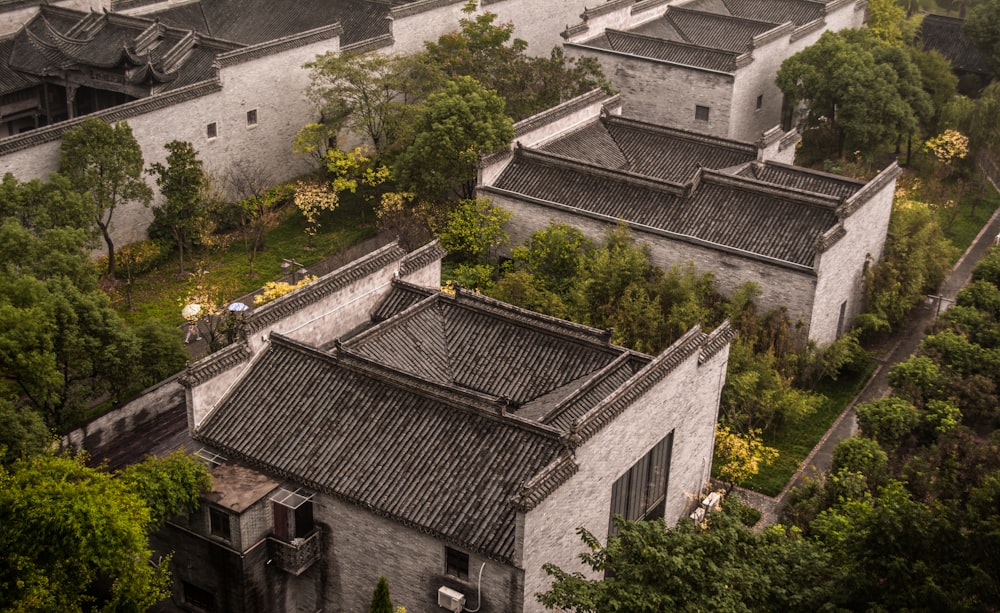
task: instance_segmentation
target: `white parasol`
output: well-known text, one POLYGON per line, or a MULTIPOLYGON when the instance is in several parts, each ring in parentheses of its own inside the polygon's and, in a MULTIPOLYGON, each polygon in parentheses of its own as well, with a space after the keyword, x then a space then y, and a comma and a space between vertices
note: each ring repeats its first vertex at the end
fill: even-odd
POLYGON ((233 302, 228 306, 228 310, 235 313, 243 312, 248 310, 249 306, 244 303, 240 302, 233 302))
POLYGON ((196 303, 190 303, 183 307, 181 312, 183 317, 189 319, 197 317, 201 310, 201 305, 196 303))

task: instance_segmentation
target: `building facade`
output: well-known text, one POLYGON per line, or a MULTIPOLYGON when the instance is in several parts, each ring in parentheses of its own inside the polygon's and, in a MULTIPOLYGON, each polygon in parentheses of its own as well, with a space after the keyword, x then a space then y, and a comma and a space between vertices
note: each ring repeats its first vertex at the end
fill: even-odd
POLYGON ((278 611, 365 611, 380 574, 388 579, 394 603, 416 612, 473 609, 485 612, 541 611, 534 595, 549 586, 543 563, 591 573, 578 560, 585 547, 575 532, 580 526, 605 539, 615 513, 630 519, 664 518, 671 525, 695 507, 710 476, 715 424, 732 331, 726 323, 709 334, 696 327, 657 357, 611 345, 609 333, 540 315, 463 291, 447 296, 429 285, 442 252, 433 245, 407 255, 391 245, 320 280, 312 294, 282 296, 270 316, 265 307, 254 314, 245 343, 194 363, 187 374, 190 434, 213 467, 214 486, 196 515, 171 521, 158 537, 157 550, 173 551, 174 596, 157 610, 278 611))

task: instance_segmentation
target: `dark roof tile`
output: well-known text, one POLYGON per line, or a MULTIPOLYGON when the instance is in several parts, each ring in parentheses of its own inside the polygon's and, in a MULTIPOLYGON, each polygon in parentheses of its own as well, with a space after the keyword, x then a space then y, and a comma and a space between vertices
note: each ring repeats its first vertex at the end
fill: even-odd
POLYGON ((925 49, 937 51, 943 55, 951 62, 955 70, 980 74, 991 74, 988 63, 976 45, 961 32, 965 21, 962 19, 933 14, 924 15, 921 24, 919 38, 925 49))

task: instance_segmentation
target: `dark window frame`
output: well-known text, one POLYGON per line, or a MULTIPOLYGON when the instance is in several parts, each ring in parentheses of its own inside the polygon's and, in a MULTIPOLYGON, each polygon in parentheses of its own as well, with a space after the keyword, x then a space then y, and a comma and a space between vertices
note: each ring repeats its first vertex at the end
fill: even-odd
POLYGON ((201 611, 211 612, 216 610, 214 596, 211 591, 186 581, 181 581, 182 589, 182 601, 187 605, 201 611))
POLYGON ((710 113, 710 107, 701 105, 695 105, 695 119, 699 121, 709 121, 710 113))
POLYGON ((618 514, 628 521, 646 521, 665 517, 666 496, 668 491, 674 432, 671 431, 615 481, 612 487, 611 506, 609 521, 609 534, 617 535, 617 530, 612 519, 618 514))
POLYGON ((218 537, 231 542, 232 532, 232 526, 231 515, 225 511, 214 507, 209 507, 209 531, 212 536, 218 537))
POLYGON ((453 548, 445 546, 445 574, 454 576, 460 579, 469 579, 469 565, 470 563, 469 554, 453 548))
POLYGON ((763 94, 759 94, 756 100, 756 110, 761 110, 763 105, 763 94))
POLYGON ((246 122, 248 127, 255 127, 258 123, 258 113, 257 109, 253 109, 246 112, 246 122))
POLYGON ((207 124, 206 129, 206 137, 211 140, 212 139, 217 138, 218 134, 218 127, 217 122, 212 122, 207 124))

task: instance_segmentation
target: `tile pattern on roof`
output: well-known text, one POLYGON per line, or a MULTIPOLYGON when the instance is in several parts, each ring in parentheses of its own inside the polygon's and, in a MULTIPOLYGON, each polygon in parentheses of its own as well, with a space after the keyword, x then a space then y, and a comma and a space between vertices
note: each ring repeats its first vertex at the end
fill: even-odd
POLYGON ((936 50, 946 57, 957 70, 982 74, 990 74, 989 64, 976 46, 962 33, 963 19, 932 14, 928 14, 922 19, 919 34, 920 41, 925 49, 936 50))
POLYGON ((196 438, 214 446, 229 457, 240 459, 280 475, 294 476, 304 484, 358 504, 371 511, 502 560, 511 561, 514 553, 516 507, 495 501, 511 501, 521 485, 557 459, 566 447, 559 437, 516 425, 508 418, 451 404, 360 368, 279 337, 272 337, 271 346, 195 434, 196 438))
POLYGON ((671 182, 682 183, 689 181, 700 167, 719 169, 741 165, 757 160, 757 149, 752 145, 686 132, 615 116, 607 116, 580 129, 543 145, 540 150, 608 168, 623 170, 671 182))
POLYGON ((682 197, 663 188, 641 183, 624 176, 616 178, 594 172, 592 168, 536 153, 519 152, 494 184, 495 188, 599 215, 611 220, 620 219, 716 245, 805 267, 811 267, 816 253, 815 241, 837 223, 834 207, 803 203, 797 195, 789 192, 782 198, 777 190, 755 190, 750 181, 739 187, 723 183, 719 177, 706 172, 691 197, 682 197))
POLYGON ((359 0, 300 0, 282 5, 281 10, 275 10, 272 0, 200 0, 196 2, 183 4, 150 14, 167 24, 202 32, 217 38, 252 45, 287 37, 340 22, 344 29, 341 44, 350 44, 389 33, 390 24, 387 18, 390 7, 388 3, 359 0))
POLYGON ((485 311, 477 298, 471 305, 438 294, 413 306, 387 322, 363 332, 344 344, 344 350, 437 383, 454 385, 496 398, 510 400, 513 404, 510 410, 567 385, 606 366, 623 353, 623 349, 593 342, 577 341, 541 328, 528 326, 501 313, 485 311))
POLYGON ((840 176, 772 162, 749 164, 737 175, 776 185, 817 193, 824 194, 841 199, 845 199, 855 194, 865 186, 864 182, 859 181, 840 176))
POLYGON ((825 3, 813 0, 722 0, 730 15, 778 24, 790 21, 797 26, 812 22, 825 17, 825 3))
MULTIPOLYGON (((685 41, 700 46, 742 53, 750 49, 753 38, 775 28, 778 24, 688 10, 672 6, 664 17, 681 33, 685 41)), ((643 34, 641 27, 632 31, 643 34)))
POLYGON ((735 72, 738 52, 715 49, 689 43, 666 40, 653 36, 631 32, 625 32, 614 30, 606 30, 605 39, 610 49, 623 53, 688 66, 728 73, 735 72))
POLYGON ((214 76, 213 62, 216 54, 233 49, 231 45, 198 37, 193 32, 163 27, 150 20, 114 14, 87 13, 45 5, 14 37, 9 57, 9 68, 30 75, 47 75, 82 69, 97 69, 106 74, 109 85, 116 82, 124 86, 141 86, 149 88, 146 94, 174 90, 210 79, 214 76))

